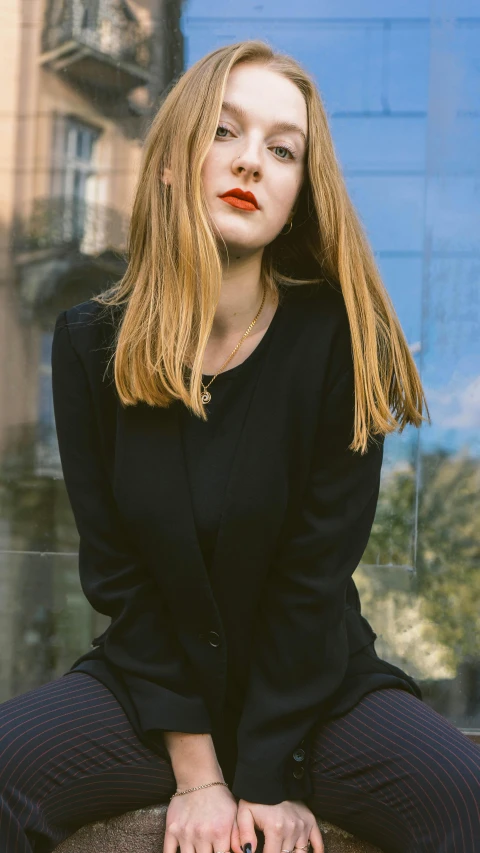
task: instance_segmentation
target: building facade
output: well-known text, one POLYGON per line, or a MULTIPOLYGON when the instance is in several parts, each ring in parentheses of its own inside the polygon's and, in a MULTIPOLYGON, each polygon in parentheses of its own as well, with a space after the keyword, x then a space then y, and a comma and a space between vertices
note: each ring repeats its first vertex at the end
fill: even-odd
POLYGON ((183 68, 183 43, 179 26, 180 4, 169 0, 13 0, 1 11, 5 22, 0 34, 4 86, 2 90, 2 222, 0 252, 0 626, 0 701, 62 674, 80 649, 87 647, 101 617, 92 612, 79 587, 77 561, 77 537, 63 482, 53 419, 50 358, 54 319, 61 309, 88 299, 118 279, 124 270, 129 215, 146 127, 157 109, 165 89, 183 68))

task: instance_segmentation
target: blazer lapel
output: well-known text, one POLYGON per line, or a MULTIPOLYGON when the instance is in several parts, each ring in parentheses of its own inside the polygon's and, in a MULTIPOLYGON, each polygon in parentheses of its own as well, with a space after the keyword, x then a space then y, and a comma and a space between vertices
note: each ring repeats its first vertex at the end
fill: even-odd
POLYGON ((177 402, 164 409, 141 403, 133 407, 118 407, 117 434, 117 457, 115 483, 115 495, 120 507, 137 533, 142 550, 147 554, 161 585, 184 589, 182 604, 188 617, 190 609, 196 609, 199 599, 208 591, 210 584, 196 529, 181 439, 177 402))

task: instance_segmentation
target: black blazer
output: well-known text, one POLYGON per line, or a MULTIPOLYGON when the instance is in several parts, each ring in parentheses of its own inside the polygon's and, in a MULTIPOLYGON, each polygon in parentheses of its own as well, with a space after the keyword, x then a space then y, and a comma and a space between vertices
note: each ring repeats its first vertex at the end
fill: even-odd
POLYGON ((341 291, 328 284, 286 287, 280 318, 260 366, 253 395, 229 478, 210 580, 196 534, 178 422, 179 400, 166 409, 141 404, 123 408, 118 400, 111 371, 105 374, 117 311, 101 317, 99 305, 91 300, 61 312, 56 319, 52 350, 53 400, 63 475, 80 537, 79 566, 82 589, 95 610, 112 617, 111 626, 79 660, 103 659, 127 689, 145 737, 156 730, 212 732, 222 725, 227 659, 246 686, 238 728, 238 756, 232 790, 237 797, 268 804, 306 796, 311 790, 308 778, 298 779, 292 775, 293 752, 305 742, 310 729, 328 711, 328 700, 342 682, 350 656, 378 636, 360 612, 360 600, 352 576, 365 550, 375 515, 383 453, 383 437, 372 438, 366 456, 347 450, 353 435, 353 368, 349 327, 341 291))

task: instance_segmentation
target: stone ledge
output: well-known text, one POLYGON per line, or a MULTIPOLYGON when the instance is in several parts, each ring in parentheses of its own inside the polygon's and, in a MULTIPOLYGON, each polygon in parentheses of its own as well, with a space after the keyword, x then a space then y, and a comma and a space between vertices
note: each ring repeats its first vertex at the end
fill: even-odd
MULTIPOLYGON (((160 853, 163 849, 165 826, 165 819, 168 806, 164 804, 127 812, 122 815, 83 826, 55 848, 55 853, 160 853)), ((356 838, 344 830, 318 818, 318 823, 324 842, 325 853, 382 853, 378 848, 356 838)))

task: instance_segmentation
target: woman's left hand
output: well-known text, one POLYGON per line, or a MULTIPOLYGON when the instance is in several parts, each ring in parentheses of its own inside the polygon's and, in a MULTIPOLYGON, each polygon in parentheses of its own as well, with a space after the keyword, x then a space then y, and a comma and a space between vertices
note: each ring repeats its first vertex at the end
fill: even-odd
MULTIPOLYGON (((324 846, 321 833, 315 816, 308 808, 303 801, 286 801, 273 805, 266 805, 254 803, 241 799, 238 802, 236 822, 233 828, 231 839, 231 848, 234 853, 242 853, 247 843, 251 844, 251 853, 255 853, 257 844, 255 826, 263 832, 265 838, 264 853, 281 853, 281 851, 292 851, 294 847, 303 847, 310 841, 312 853, 324 853, 324 846)), ((308 850, 294 850, 293 853, 308 853, 308 850)))

